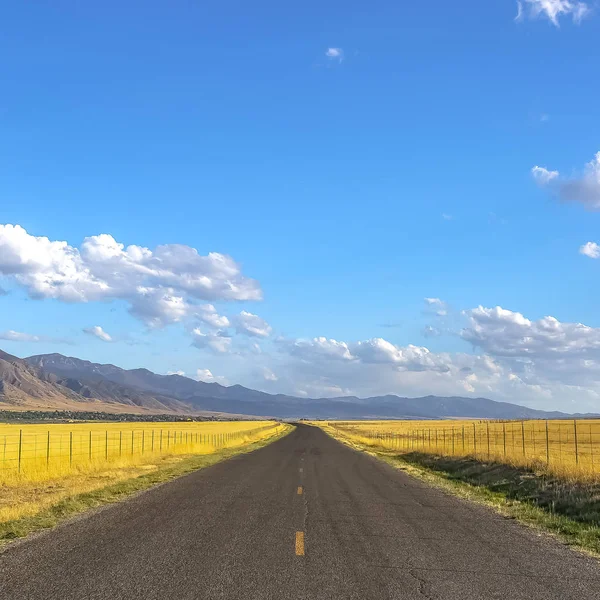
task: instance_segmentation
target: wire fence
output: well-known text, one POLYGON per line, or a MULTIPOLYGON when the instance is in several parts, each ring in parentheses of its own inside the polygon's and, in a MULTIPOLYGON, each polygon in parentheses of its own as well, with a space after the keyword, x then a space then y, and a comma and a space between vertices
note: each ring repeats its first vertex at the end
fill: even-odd
POLYGON ((185 428, 174 428, 146 427, 116 430, 108 427, 102 431, 96 426, 88 429, 84 426, 65 431, 63 425, 54 430, 51 425, 47 431, 20 429, 10 433, 0 434, 0 482, 8 476, 21 475, 41 470, 54 471, 75 469, 81 465, 122 461, 147 455, 211 453, 223 448, 239 445, 265 436, 272 429, 274 433, 282 427, 279 423, 271 422, 260 426, 221 432, 210 432, 185 428))
POLYGON ((388 422, 377 424, 370 422, 329 422, 328 426, 346 435, 391 450, 402 452, 421 452, 449 456, 472 456, 479 459, 491 460, 525 466, 542 465, 558 472, 582 472, 600 475, 600 420, 542 421, 525 421, 437 422, 412 424, 405 422, 395 424, 388 422))

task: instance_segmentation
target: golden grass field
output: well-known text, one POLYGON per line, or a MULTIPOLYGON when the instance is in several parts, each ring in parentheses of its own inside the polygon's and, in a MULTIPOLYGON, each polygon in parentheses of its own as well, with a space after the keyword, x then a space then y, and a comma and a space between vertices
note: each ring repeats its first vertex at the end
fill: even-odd
POLYGON ((580 479, 598 479, 600 475, 600 420, 502 421, 448 420, 432 421, 332 421, 318 424, 334 433, 368 446, 373 446, 402 453, 419 452, 451 456, 468 456, 520 466, 542 468, 557 475, 580 479))
POLYGON ((87 492, 177 463, 187 456, 212 454, 223 449, 242 447, 283 432, 288 426, 272 421, 231 421, 227 422, 120 423, 80 423, 29 425, 0 424, 0 523, 32 515, 66 497, 87 492))

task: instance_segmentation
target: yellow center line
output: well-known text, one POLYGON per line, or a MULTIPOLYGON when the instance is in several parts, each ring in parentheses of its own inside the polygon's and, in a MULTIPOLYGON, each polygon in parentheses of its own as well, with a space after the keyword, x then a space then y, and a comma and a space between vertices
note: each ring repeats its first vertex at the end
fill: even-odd
POLYGON ((295 551, 296 555, 301 556, 305 555, 304 546, 304 532, 302 532, 298 531, 297 533, 296 531, 295 547, 295 551))
POLYGON ((302 495, 303 491, 303 487, 302 486, 298 486, 297 493, 298 495, 302 495))

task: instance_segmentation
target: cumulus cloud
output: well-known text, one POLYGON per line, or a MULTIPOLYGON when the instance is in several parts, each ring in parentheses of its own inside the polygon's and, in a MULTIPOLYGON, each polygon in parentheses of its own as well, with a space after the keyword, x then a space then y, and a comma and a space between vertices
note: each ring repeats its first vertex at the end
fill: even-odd
POLYGON ((573 0, 517 0, 517 13, 515 20, 520 21, 527 17, 532 19, 543 17, 548 19, 554 26, 559 27, 559 20, 561 16, 570 16, 575 23, 580 23, 583 18, 589 14, 590 10, 589 5, 584 2, 573 0))
POLYGON ((468 325, 460 335, 466 340, 490 354, 499 357, 540 358, 551 358, 555 359, 588 357, 600 360, 600 328, 594 328, 578 323, 564 323, 551 316, 547 316, 535 321, 529 320, 520 313, 511 311, 498 306, 494 308, 480 307, 463 312, 469 321, 468 325))
POLYGON ((566 202, 577 202, 582 204, 589 210, 595 211, 600 210, 600 152, 597 152, 592 160, 586 164, 581 175, 573 177, 562 177, 558 171, 550 171, 542 167, 533 167, 532 174, 537 183, 543 187, 554 193, 562 200, 566 202))
POLYGON ((172 375, 185 376, 185 372, 181 370, 176 370, 178 371, 167 371, 167 375, 172 375))
POLYGON ((329 47, 325 52, 325 56, 331 61, 336 61, 341 63, 344 58, 344 52, 342 48, 336 47, 329 47))
POLYGON ((596 259, 600 258, 600 246, 594 242, 588 242, 581 246, 579 250, 581 254, 590 257, 588 258, 596 259))
POLYGON ((125 246, 106 233, 85 238, 79 249, 63 241, 52 241, 45 237, 34 236, 18 225, 0 225, 0 274, 10 278, 25 289, 32 298, 52 298, 67 302, 107 301, 121 299, 129 303, 131 313, 153 327, 161 327, 169 323, 180 321, 196 309, 192 302, 199 300, 260 300, 263 296, 258 282, 243 275, 240 267, 231 257, 214 252, 202 257, 193 247, 176 244, 160 245, 153 250, 137 245, 125 246))
POLYGON ((228 385, 228 382, 226 378, 222 376, 216 376, 208 369, 197 369, 196 375, 195 379, 207 383, 218 383, 222 385, 228 385))
POLYGON ((351 353, 348 344, 324 337, 317 337, 315 338, 306 340, 302 339, 292 340, 279 340, 278 343, 292 355, 301 359, 309 361, 324 358, 350 361, 356 359, 351 353))
POLYGON ((92 327, 83 329, 83 332, 87 334, 95 337, 105 342, 112 342, 113 340, 112 336, 105 332, 102 327, 98 326, 94 326, 92 327))
POLYGON ((222 329, 230 327, 230 321, 226 316, 218 314, 216 308, 211 304, 206 304, 199 307, 198 308, 195 316, 206 324, 216 329, 222 329))
POLYGON ((235 321, 236 331, 241 334, 256 337, 267 337, 271 334, 272 330, 271 326, 259 316, 243 310, 236 318, 235 321))
POLYGON ((598 411, 600 399, 600 329, 577 323, 566 323, 549 316, 532 321, 520 313, 499 307, 487 308, 481 306, 461 313, 466 325, 458 335, 473 346, 475 353, 457 352, 434 352, 424 346, 398 345, 382 338, 354 341, 344 341, 323 337, 308 339, 275 339, 278 354, 266 358, 265 367, 278 375, 269 387, 285 393, 327 396, 354 395, 361 397, 390 394, 413 396, 433 394, 442 395, 477 395, 549 409, 598 411))
POLYGON ((231 338, 225 333, 221 331, 217 331, 216 333, 204 333, 198 326, 192 330, 192 336, 193 340, 192 345, 200 349, 208 349, 219 354, 225 354, 231 352, 231 338))

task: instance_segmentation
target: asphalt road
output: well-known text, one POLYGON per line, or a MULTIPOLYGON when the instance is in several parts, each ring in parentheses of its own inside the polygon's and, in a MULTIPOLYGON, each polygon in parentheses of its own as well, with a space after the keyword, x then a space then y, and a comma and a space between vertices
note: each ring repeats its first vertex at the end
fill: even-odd
POLYGON ((441 493, 362 453, 351 450, 315 428, 303 426, 273 444, 184 477, 8 549, 0 557, 0 599, 89 600, 321 599, 366 600, 401 599, 488 600, 600 599, 600 563, 483 508, 441 493))

